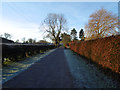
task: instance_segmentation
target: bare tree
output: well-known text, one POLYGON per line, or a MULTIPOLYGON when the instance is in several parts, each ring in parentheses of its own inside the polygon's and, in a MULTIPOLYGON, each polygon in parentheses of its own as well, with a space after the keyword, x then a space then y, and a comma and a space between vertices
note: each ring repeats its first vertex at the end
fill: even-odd
POLYGON ((32 44, 33 43, 33 39, 31 38, 29 38, 28 41, 29 44, 32 44))
POLYGON ((18 43, 20 43, 18 38, 15 42, 18 43))
POLYGON ((36 39, 29 38, 29 39, 25 42, 31 44, 35 44, 36 43, 36 39))
POLYGON ((56 46, 58 46, 60 42, 59 38, 61 34, 62 31, 66 29, 66 25, 67 21, 64 16, 63 14, 59 14, 51 13, 47 15, 46 19, 45 19, 43 24, 47 27, 46 30, 48 33, 47 37, 48 37, 52 40, 54 40, 56 46))
POLYGON ((33 44, 36 44, 36 39, 33 39, 33 44))
POLYGON ((9 39, 11 39, 12 35, 11 37, 11 34, 7 33, 4 33, 4 38, 9 39))
POLYGON ((27 42, 25 41, 25 37, 23 37, 22 40, 23 43, 27 42))
POLYGON ((48 41, 44 40, 40 40, 36 43, 50 43, 48 41))
POLYGON ((102 8, 101 9, 97 11, 90 15, 90 20, 89 18, 88 24, 85 25, 85 29, 86 33, 85 31, 87 38, 93 39, 91 38, 100 38, 116 34, 117 33, 116 29, 118 26, 118 18, 116 14, 115 16, 112 12, 108 12, 106 9, 102 8))
POLYGON ((3 37, 2 33, 1 35, 0 33, 0 37, 3 37))

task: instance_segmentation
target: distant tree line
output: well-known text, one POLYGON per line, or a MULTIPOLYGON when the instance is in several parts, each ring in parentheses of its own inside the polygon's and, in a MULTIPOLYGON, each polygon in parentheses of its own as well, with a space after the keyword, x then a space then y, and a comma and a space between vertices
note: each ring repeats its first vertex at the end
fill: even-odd
POLYGON ((12 35, 8 33, 3 33, 5 34, 0 34, 0 37, 2 37, 6 39, 11 39, 12 35))
MULTIPOLYGON (((67 20, 63 14, 49 13, 44 20, 42 24, 44 26, 46 33, 47 31, 47 35, 46 37, 51 39, 56 46, 57 46, 61 43, 63 43, 65 46, 65 43, 76 40, 78 40, 77 36, 77 32, 79 32, 79 37, 81 41, 93 39, 100 38, 102 38, 113 35, 120 34, 117 30, 118 26, 118 16, 114 14, 111 12, 110 12, 103 8, 100 9, 90 15, 88 22, 85 26, 85 30, 81 29, 79 30, 81 31, 79 31, 74 28, 71 30, 70 34, 69 34, 65 32, 69 29, 67 29, 67 20)), ((50 43, 45 40, 36 41, 36 39, 29 38, 27 41, 25 38, 26 37, 22 38, 22 43, 50 43)), ((9 33, 4 33, 3 35, 1 34, 0 36, 5 38, 7 39, 11 39, 12 35, 8 34, 9 33)), ((18 43, 21 41, 17 40, 16 39, 16 43, 18 43)))
POLYGON ((42 40, 36 41, 36 39, 34 39, 30 38, 26 40, 26 38, 24 37, 20 40, 23 42, 19 42, 21 41, 18 39, 16 41, 12 41, 12 39, 11 41, 12 35, 8 33, 3 33, 5 34, 0 34, 0 38, 1 38, 3 43, 12 43, 10 42, 14 43, 22 43, 29 44, 33 44, 46 43, 51 43, 45 40, 42 40))
MULTIPOLYGON (((117 30, 115 29, 118 28, 118 16, 114 14, 111 12, 110 12, 103 8, 100 9, 90 15, 88 22, 85 26, 85 30, 81 29, 79 32, 79 37, 81 41, 93 39, 99 38, 103 38, 109 36, 119 34, 117 30)), ((64 45, 64 43, 76 40, 78 40, 77 35, 77 31, 74 27, 71 31, 70 34, 63 32, 62 34, 62 31, 66 30, 65 27, 67 21, 63 14, 59 14, 51 13, 50 14, 49 13, 44 21, 45 26, 47 26, 47 28, 45 29, 48 33, 47 37, 49 37, 56 45, 60 43, 60 37, 62 37, 62 42, 64 45)))
POLYGON ((45 43, 51 43, 45 40, 42 40, 36 41, 36 39, 29 38, 28 40, 25 40, 25 36, 22 40, 22 43, 34 44, 45 43))

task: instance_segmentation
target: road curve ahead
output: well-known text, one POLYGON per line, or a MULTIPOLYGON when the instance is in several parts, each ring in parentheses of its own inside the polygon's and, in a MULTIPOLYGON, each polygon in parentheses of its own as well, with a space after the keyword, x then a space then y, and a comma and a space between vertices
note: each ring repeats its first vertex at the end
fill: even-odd
POLYGON ((8 81, 3 84, 3 88, 72 88, 74 87, 73 83, 73 79, 70 73, 70 72, 64 53, 64 48, 60 48, 56 49, 56 50, 45 57, 43 58, 39 61, 34 64, 26 70, 21 73, 15 77, 8 81))

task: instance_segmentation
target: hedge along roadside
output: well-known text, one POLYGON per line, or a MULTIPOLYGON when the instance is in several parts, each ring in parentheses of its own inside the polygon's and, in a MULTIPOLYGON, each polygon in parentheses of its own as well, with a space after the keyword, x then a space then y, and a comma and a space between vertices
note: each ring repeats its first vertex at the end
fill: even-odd
POLYGON ((90 59, 99 64, 103 66, 102 67, 111 69, 111 70, 120 74, 120 35, 115 35, 117 36, 112 36, 98 39, 86 41, 74 41, 70 43, 69 42, 70 49, 79 54, 88 58, 89 59, 90 59))
POLYGON ((40 53, 50 49, 54 49, 55 47, 55 45, 45 45, 33 44, 35 45, 31 44, 22 44, 24 45, 20 44, 1 44, 2 46, 2 64, 4 62, 6 58, 12 61, 18 61, 22 59, 23 58, 28 57, 32 55, 40 53))

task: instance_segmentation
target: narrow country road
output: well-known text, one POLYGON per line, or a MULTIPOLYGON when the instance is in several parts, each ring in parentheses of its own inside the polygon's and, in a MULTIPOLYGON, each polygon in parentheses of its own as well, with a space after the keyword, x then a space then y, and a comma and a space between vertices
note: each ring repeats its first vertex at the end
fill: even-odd
POLYGON ((62 48, 60 48, 51 53, 47 56, 43 58, 38 62, 34 64, 26 70, 21 73, 12 79, 3 84, 3 88, 72 88, 73 86, 73 80, 71 74, 70 74, 68 65, 64 54, 64 49, 62 48))
POLYGON ((95 66, 90 64, 85 60, 73 52, 71 50, 62 48, 61 48, 56 49, 56 50, 29 67, 29 68, 21 73, 15 77, 8 81, 3 84, 3 88, 113 88, 120 87, 118 82, 114 80, 114 81, 109 77, 100 72, 95 66))

